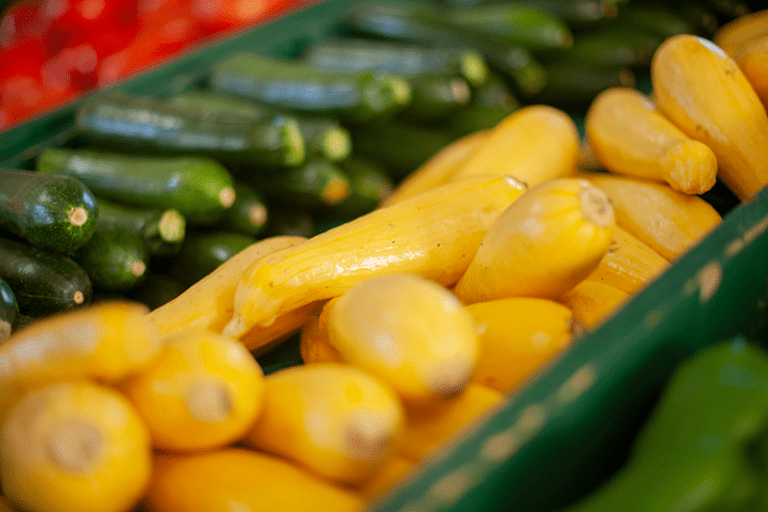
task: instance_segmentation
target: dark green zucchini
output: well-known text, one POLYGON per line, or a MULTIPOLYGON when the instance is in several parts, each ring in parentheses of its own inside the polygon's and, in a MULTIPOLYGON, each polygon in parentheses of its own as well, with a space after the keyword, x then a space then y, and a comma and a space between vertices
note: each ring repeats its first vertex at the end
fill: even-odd
POLYGON ((67 253, 83 245, 90 237, 94 229, 98 213, 98 208, 93 193, 82 181, 68 176, 52 176, 27 170, 7 169, 0 169, 0 228, 20 237, 36 247, 61 253, 67 253))
POLYGON ((440 0, 446 5, 456 7, 471 7, 488 4, 503 3, 530 8, 545 12, 557 18, 571 27, 582 29, 597 26, 616 17, 617 13, 617 2, 609 0, 486 0, 440 0))
POLYGON ((490 67, 514 81, 516 89, 523 95, 536 92, 545 84, 546 77, 542 66, 528 50, 491 36, 465 32, 459 33, 454 28, 447 26, 437 11, 424 4, 415 4, 387 2, 369 2, 354 5, 341 22, 341 30, 351 34, 357 34, 425 45, 432 47, 468 48, 482 53, 490 67))
POLYGON ((336 73, 320 71, 298 60, 285 60, 273 59, 254 53, 241 53, 224 59, 214 66, 209 78, 209 85, 215 91, 243 96, 275 107, 303 113, 332 116, 352 123, 367 122, 382 115, 395 112, 403 108, 411 99, 410 87, 402 78, 394 75, 374 76, 371 72, 348 73, 336 73))
POLYGON ((313 236, 316 232, 317 224, 315 217, 310 211, 300 208, 289 208, 286 204, 280 205, 270 205, 271 218, 266 233, 267 236, 299 236, 309 238, 313 236))
POLYGON ((0 237, 0 277, 8 283, 15 294, 21 313, 34 317, 41 317, 89 303, 92 295, 92 284, 85 270, 68 256, 40 249, 23 242, 0 237))
POLYGON ((224 230, 241 233, 246 235, 253 236, 260 234, 264 230, 269 218, 269 210, 267 204, 262 196, 254 187, 239 180, 235 180, 236 199, 234 205, 227 213, 219 225, 224 230))
POLYGON ((572 62, 567 62, 554 63, 547 67, 549 79, 546 87, 532 97, 533 101, 554 106, 572 112, 584 111, 601 91, 611 87, 634 87, 636 83, 636 76, 629 67, 595 67, 576 62, 572 62))
POLYGON ((133 204, 161 208, 172 208, 178 210, 191 225, 211 225, 218 221, 234 202, 235 198, 232 175, 220 162, 207 157, 159 157, 137 156, 90 150, 49 148, 40 153, 36 167, 39 172, 49 174, 62 174, 75 177, 83 181, 97 196, 133 204))
POLYGON ((334 206, 332 210, 334 214, 348 218, 356 217, 374 210, 381 202, 385 198, 392 192, 394 185, 393 181, 383 167, 372 161, 355 155, 343 161, 339 165, 342 171, 347 175, 350 186, 350 194, 345 200, 334 206))
POLYGON ((99 210, 99 222, 116 223, 137 233, 141 234, 151 255, 162 257, 172 256, 178 252, 184 239, 186 231, 186 220, 182 213, 172 208, 162 208, 141 206, 114 201, 103 198, 98 198, 99 210))
POLYGON ((642 30, 654 34, 660 38, 665 39, 680 34, 694 34, 698 30, 691 22, 684 17, 679 15, 670 8, 657 5, 649 5, 630 3, 620 8, 616 25, 637 30, 642 30))
POLYGON ((19 331, 23 328, 37 321, 38 318, 23 314, 24 313, 19 313, 16 324, 12 332, 14 334, 19 331))
POLYGON ((458 76, 446 77, 439 75, 419 75, 407 79, 412 88, 413 96, 411 103, 398 114, 398 118, 417 123, 430 123, 440 121, 449 117, 455 112, 470 102, 472 95, 470 87, 464 79, 458 76))
POLYGON ((277 202, 289 202, 299 205, 303 208, 331 207, 338 204, 348 197, 350 190, 349 178, 339 169, 338 164, 320 159, 311 159, 302 166, 266 176, 259 176, 252 183, 257 186, 270 204, 277 202))
POLYGON ((0 278, 0 343, 6 340, 11 334, 15 328, 19 315, 19 306, 13 291, 6 281, 0 278))
POLYGON ((417 168, 440 150, 455 140, 456 136, 447 131, 435 128, 431 128, 403 122, 390 122, 386 123, 377 123, 367 126, 361 127, 353 132, 353 142, 356 155, 366 157, 381 163, 387 170, 394 181, 398 181, 417 168))
POLYGON ((459 109, 447 119, 442 128, 459 137, 475 132, 492 128, 519 108, 521 104, 505 80, 497 74, 492 74, 488 82, 481 87, 475 88, 470 104, 466 107, 459 109))
POLYGON ((153 272, 148 272, 143 281, 127 292, 128 297, 133 300, 143 303, 153 310, 167 303, 179 296, 186 288, 183 284, 167 275, 158 274, 153 272))
MULTIPOLYGON (((305 143, 306 153, 310 155, 320 156, 334 161, 346 158, 351 153, 351 142, 349 132, 337 119, 327 117, 299 115, 293 113, 289 114, 295 119, 305 143)), ((257 119, 273 117, 281 114, 286 115, 285 111, 263 105, 248 99, 231 95, 197 90, 178 94, 169 98, 168 102, 182 108, 215 111, 223 114, 234 113, 245 116, 251 116, 257 119)))
POLYGON ((479 51, 469 48, 437 48, 391 41, 341 37, 323 40, 312 45, 302 54, 302 60, 312 66, 322 70, 347 73, 365 71, 381 74, 395 74, 410 77, 418 75, 438 75, 446 77, 462 76, 472 87, 482 85, 487 79, 489 71, 484 57, 479 51))
POLYGON ((188 287, 200 280, 234 255, 256 242, 256 238, 238 233, 219 231, 204 231, 192 233, 188 236, 179 254, 171 266, 168 275, 188 287))
POLYGON ((602 67, 612 69, 623 67, 629 67, 635 69, 649 69, 651 58, 663 39, 656 34, 629 26, 615 26, 603 27, 596 31, 581 35, 575 42, 572 48, 558 61, 564 63, 576 63, 597 68, 602 67))
POLYGON ((128 96, 114 96, 87 102, 77 110, 75 125, 81 137, 100 146, 127 152, 140 152, 144 154, 205 155, 226 163, 246 164, 252 166, 282 167, 300 164, 305 158, 304 142, 295 118, 285 115, 278 115, 268 119, 256 121, 247 116, 183 109, 159 99, 128 96))
POLYGON ((88 274, 94 287, 103 291, 120 292, 130 289, 142 280, 148 268, 150 255, 144 239, 141 234, 115 222, 101 222, 98 226, 90 240, 74 254, 74 258, 88 274))

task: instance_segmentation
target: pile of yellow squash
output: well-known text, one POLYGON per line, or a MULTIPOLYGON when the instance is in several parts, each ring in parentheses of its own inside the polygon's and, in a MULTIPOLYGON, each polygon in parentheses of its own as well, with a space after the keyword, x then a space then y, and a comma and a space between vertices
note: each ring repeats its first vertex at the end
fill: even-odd
POLYGON ((0 508, 33 512, 173 512, 362 510, 417 467, 445 441, 498 406, 584 332, 596 327, 722 221, 719 214, 701 197, 719 178, 744 202, 768 182, 767 12, 758 12, 724 25, 714 43, 688 34, 672 37, 659 48, 652 62, 653 97, 622 88, 606 90, 591 105, 585 123, 587 142, 582 144, 572 118, 544 104, 522 108, 489 131, 470 135, 447 147, 403 181, 377 210, 311 238, 277 237, 262 240, 232 258, 173 301, 153 311, 135 302, 104 302, 44 319, 15 333, 0 349, 0 508), (255 356, 299 331, 304 364, 264 375, 255 356), (586 170, 584 155, 590 155, 602 171, 586 170))

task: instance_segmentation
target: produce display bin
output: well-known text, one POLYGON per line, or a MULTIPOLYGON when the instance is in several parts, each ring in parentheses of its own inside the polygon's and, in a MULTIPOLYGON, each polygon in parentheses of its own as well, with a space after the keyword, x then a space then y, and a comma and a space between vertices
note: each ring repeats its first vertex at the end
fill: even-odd
MULTIPOLYGON (((377 512, 402 512, 520 510, 535 511, 556 510, 587 494, 625 461, 629 445, 675 366, 698 349, 738 333, 757 335, 765 327, 768 311, 768 190, 764 189, 747 202, 733 209, 716 229, 670 267, 660 278, 633 297, 615 316, 579 340, 513 396, 447 446, 443 448, 398 486, 371 507, 377 512)), ((132 94, 166 94, 187 88, 199 81, 210 64, 238 51, 251 50, 275 57, 288 57, 305 44, 331 35, 339 19, 355 0, 327 0, 221 40, 107 90, 95 92, 61 108, 0 134, 0 166, 26 168, 42 147, 66 144, 73 136, 73 113, 83 100, 117 90, 132 94)), ((298 362, 295 350, 282 346, 266 356, 265 372, 298 362)))

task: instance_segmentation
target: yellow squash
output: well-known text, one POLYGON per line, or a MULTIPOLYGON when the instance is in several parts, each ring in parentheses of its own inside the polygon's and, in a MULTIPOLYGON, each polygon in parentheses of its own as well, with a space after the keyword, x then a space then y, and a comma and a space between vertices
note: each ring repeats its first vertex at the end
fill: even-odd
POLYGON ((203 330, 170 338, 161 352, 149 367, 121 383, 121 390, 130 398, 148 426, 155 446, 165 450, 188 451, 214 448, 228 444, 241 438, 255 420, 260 409, 263 392, 263 373, 256 360, 239 341, 213 332, 203 330))
MULTIPOLYGON (((260 240, 235 255, 173 300, 150 312, 149 317, 161 334, 166 335, 186 330, 194 332, 203 329, 221 332, 233 314, 235 293, 241 276, 249 266, 259 259, 276 251, 298 244, 306 239, 302 237, 290 236, 277 236, 260 240)), ((298 329, 311 312, 311 308, 307 307, 285 316, 268 328, 256 328, 243 334, 241 340, 250 349, 257 349, 298 329)))
POLYGON ((370 501, 378 497, 383 495, 394 488, 397 484, 406 478, 408 474, 412 472, 417 465, 414 461, 400 455, 394 454, 386 462, 375 474, 354 486, 354 489, 362 495, 366 500, 370 501))
POLYGON ((524 191, 524 186, 509 177, 474 177, 446 184, 382 209, 373 211, 294 246, 276 252, 250 266, 242 276, 236 294, 233 318, 225 328, 226 333, 238 337, 254 326, 268 326, 280 316, 308 304, 340 295, 363 279, 379 274, 405 272, 418 274, 446 285, 453 284, 464 271, 493 220, 524 191))
POLYGON ((601 190, 611 199, 616 215, 616 221, 618 225, 669 261, 673 261, 686 252, 722 221, 721 217, 713 207, 700 197, 676 191, 667 185, 651 181, 601 173, 590 174, 588 180, 601 190))
POLYGON ((651 74, 655 101, 659 109, 688 136, 705 144, 715 153, 719 167, 718 176, 741 201, 747 200, 768 182, 768 116, 754 89, 734 60, 712 42, 697 36, 684 34, 668 38, 657 50, 651 62, 651 74))
POLYGON ((401 443, 398 448, 398 454, 413 461, 420 461, 441 445, 473 424, 480 421, 486 415, 504 402, 502 393, 475 383, 470 383, 463 392, 451 400, 430 408, 420 408, 408 409, 406 413, 406 425, 401 443))
POLYGON ((487 140, 490 132, 486 130, 464 136, 445 147, 417 169, 403 179, 389 196, 383 200, 379 207, 386 207, 401 201, 404 199, 448 182, 459 165, 463 162, 487 140))
MULTIPOLYGON (((342 355, 328 342, 327 326, 320 327, 320 312, 312 315, 302 327, 300 338, 300 351, 304 364, 309 364, 329 362, 344 362, 342 355)), ((330 312, 331 304, 339 299, 335 298, 329 300, 326 304, 323 309, 327 306, 330 312)), ((324 323, 328 321, 326 313, 324 323)))
POLYGON ((155 461, 155 468, 149 489, 145 500, 148 512, 243 512, 248 511, 271 512, 355 512, 363 510, 364 500, 356 493, 334 485, 279 457, 243 448, 227 448, 201 453, 181 455, 157 455, 155 461))
POLYGON ((26 512, 127 512, 133 509, 145 491, 152 469, 152 454, 149 435, 143 422, 130 403, 119 393, 109 388, 84 382, 60 382, 33 389, 18 402, 0 428, 0 477, 5 495, 26 512))
POLYGON ((506 209, 491 226, 466 271, 454 288, 454 292, 465 304, 502 298, 520 296, 556 298, 590 274, 598 265, 610 246, 614 221, 613 209, 606 195, 583 179, 561 178, 543 183, 531 189, 506 209))
POLYGON ((605 168, 615 173, 666 182, 674 189, 690 194, 700 194, 710 190, 715 183, 718 166, 716 157, 709 147, 688 137, 658 110, 650 99, 635 89, 615 87, 605 90, 596 97, 589 107, 585 120, 585 129, 593 152, 605 168))
POLYGON ((478 341, 473 320, 453 294, 446 288, 425 278, 409 274, 390 274, 368 278, 342 295, 322 312, 320 322, 326 322, 323 316, 327 315, 327 328, 328 340, 346 362, 365 368, 391 384, 405 401, 416 404, 430 404, 458 394, 466 386, 476 363, 478 341))
POLYGON ((768 9, 740 16, 721 26, 716 32, 713 37, 713 42, 729 55, 733 55, 748 42, 758 37, 768 34, 768 9))
POLYGON ((357 483, 370 477, 386 463, 402 433, 404 421, 404 413, 399 397, 388 384, 363 370, 344 363, 320 363, 311 365, 299 365, 270 374, 265 380, 262 408, 256 422, 243 439, 251 447, 285 457, 331 480, 346 484, 357 483))
POLYGON ((571 310, 575 318, 579 319, 588 330, 593 329, 613 314, 630 298, 629 294, 606 283, 586 280, 578 284, 562 296, 559 301, 571 310))
POLYGON ((764 107, 768 109, 768 32, 760 37, 752 40, 739 49, 739 50, 733 57, 763 103, 764 107))
POLYGON ((561 110, 545 105, 531 105, 516 111, 491 129, 486 141, 465 161, 453 173, 453 180, 468 176, 489 175, 504 175, 511 176, 531 187, 548 180, 571 175, 575 172, 580 150, 580 141, 577 128, 571 117, 561 110))
POLYGON ((67 379, 90 379, 102 382, 114 382, 145 367, 161 351, 161 340, 154 325, 147 318, 148 308, 140 303, 124 301, 113 301, 80 308, 41 319, 19 331, 0 346, 0 417, 22 392, 32 386, 67 379))
POLYGON ((614 229, 612 242, 607 253, 593 272, 585 279, 607 284, 619 289, 628 294, 633 294, 654 280, 669 267, 670 263, 654 250, 624 229, 617 225, 614 229))
POLYGON ((550 361, 555 356, 570 345, 573 339, 579 335, 580 325, 574 318, 570 310, 561 304, 547 299, 516 297, 475 303, 465 307, 476 322, 479 335, 479 357, 471 381, 504 393, 513 391, 550 361))

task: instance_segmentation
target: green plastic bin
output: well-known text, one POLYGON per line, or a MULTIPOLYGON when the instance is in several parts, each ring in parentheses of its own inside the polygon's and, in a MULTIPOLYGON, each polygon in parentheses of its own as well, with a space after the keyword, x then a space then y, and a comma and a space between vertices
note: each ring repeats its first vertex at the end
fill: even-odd
MULTIPOLYGON (((535 511, 557 510, 592 490, 623 463, 630 444, 675 366, 697 349, 740 332, 752 333, 764 327, 768 312, 768 190, 763 190, 749 202, 739 206, 726 216, 723 223, 651 285, 635 296, 616 316, 579 341, 543 371, 521 391, 437 453, 371 508, 378 512, 485 511, 508 510, 535 511)), ((199 81, 209 64, 235 52, 251 50, 278 57, 290 57, 305 44, 332 35, 338 20, 355 0, 326 0, 271 22, 230 36, 144 73, 106 91, 95 92, 61 108, 0 134, 0 166, 26 168, 42 147, 67 144, 73 136, 73 115, 79 103, 93 96, 117 90, 133 94, 165 94, 185 89, 199 81)), ((263 357, 266 372, 299 362, 295 346, 284 346, 263 357)))

